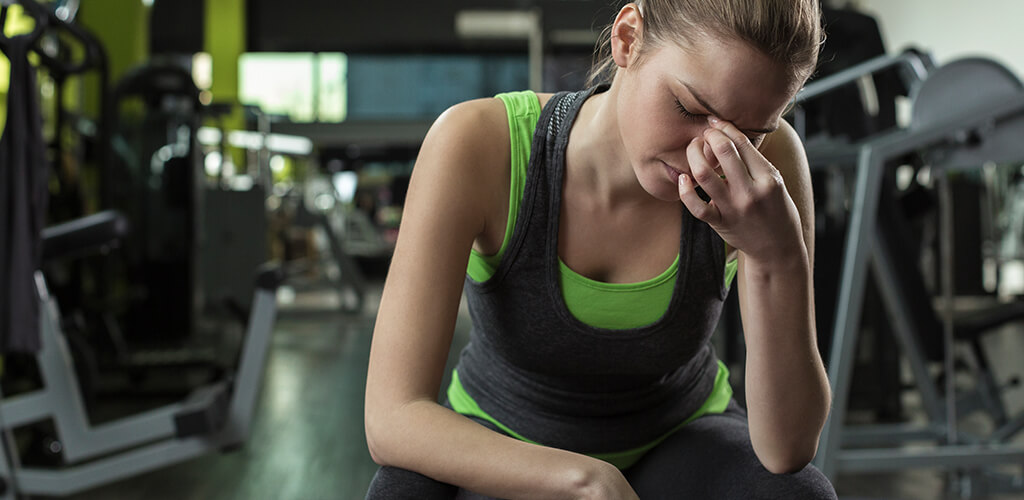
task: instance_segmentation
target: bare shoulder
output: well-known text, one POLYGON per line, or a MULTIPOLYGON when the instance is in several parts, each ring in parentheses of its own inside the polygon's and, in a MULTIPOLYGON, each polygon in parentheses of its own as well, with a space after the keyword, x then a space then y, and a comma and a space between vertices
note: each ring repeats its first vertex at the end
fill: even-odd
POLYGON ((498 221, 507 210, 500 200, 507 200, 511 159, 508 118, 504 104, 500 99, 489 98, 468 101, 457 104, 448 109, 437 118, 424 139, 413 170, 407 207, 415 211, 425 210, 437 214, 446 212, 445 221, 437 220, 438 224, 457 224, 465 228, 476 238, 498 221))
POLYGON ((765 138, 759 149, 766 159, 774 165, 781 175, 788 191, 802 213, 806 212, 806 204, 812 203, 810 171, 804 148, 798 134, 788 122, 782 121, 780 127, 765 138))
POLYGON ((788 193, 793 200, 800 215, 805 241, 808 247, 809 254, 813 260, 814 224, 814 205, 810 171, 808 162, 802 142, 793 127, 787 122, 783 121, 778 130, 768 135, 759 149, 764 156, 771 162, 780 173, 788 193))
POLYGON ((440 177, 447 183, 447 191, 487 189, 488 182, 508 170, 510 161, 509 128, 504 104, 500 99, 489 98, 467 101, 454 105, 441 114, 430 128, 422 144, 413 173, 413 177, 428 178, 440 177))
POLYGON ((424 140, 424 148, 442 146, 446 149, 453 148, 458 152, 457 158, 474 157, 478 160, 483 156, 495 154, 494 148, 503 144, 507 145, 509 136, 505 108, 501 100, 494 98, 486 98, 467 101, 454 105, 441 114, 431 127, 424 140))
POLYGON ((759 148, 761 152, 780 172, 787 182, 794 178, 809 176, 809 170, 803 145, 797 133, 788 122, 782 121, 778 129, 767 136, 759 148))

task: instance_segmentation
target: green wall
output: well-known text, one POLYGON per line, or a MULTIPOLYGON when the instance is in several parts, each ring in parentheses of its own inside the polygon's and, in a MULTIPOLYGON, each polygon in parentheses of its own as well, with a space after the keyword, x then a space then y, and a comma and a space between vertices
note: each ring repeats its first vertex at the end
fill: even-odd
MULTIPOLYGON (((13 5, 8 8, 7 19, 3 29, 5 35, 10 37, 29 32, 33 29, 34 23, 30 17, 22 15, 22 8, 18 5, 13 5)), ((0 51, 0 131, 2 131, 6 122, 7 95, 9 87, 9 76, 10 70, 9 61, 4 54, 0 51)))
MULTIPOLYGON (((96 36, 107 50, 109 69, 109 83, 112 87, 129 70, 149 60, 148 42, 150 9, 140 0, 90 0, 82 3, 76 21, 96 36)), ((213 79, 211 91, 213 101, 238 104, 238 60, 245 50, 245 21, 246 17, 245 0, 206 0, 205 5, 205 50, 213 57, 213 79)), ((77 108, 79 101, 82 113, 93 118, 98 115, 99 103, 98 99, 99 77, 93 73, 85 76, 81 86, 72 80, 67 84, 66 105, 77 108)), ((31 19, 20 15, 21 9, 16 5, 9 8, 5 31, 8 36, 29 31, 32 27, 31 19)), ((9 67, 7 60, 0 53, 0 131, 5 123, 9 67)), ((230 128, 245 129, 244 112, 237 106, 235 112, 224 123, 230 128)))
MULTIPOLYGON (((140 0, 90 0, 82 3, 76 22, 88 29, 103 43, 108 55, 111 85, 115 84, 128 70, 149 60, 148 42, 150 9, 140 0)), ((245 0, 206 0, 205 40, 206 51, 213 56, 213 82, 211 90, 214 101, 237 103, 238 83, 238 59, 245 50, 245 0)), ((97 75, 88 75, 84 82, 82 107, 87 116, 96 116, 99 105, 97 98, 99 81, 97 75)), ((20 6, 13 6, 9 10, 5 32, 9 35, 30 31, 32 24, 29 18, 20 16, 20 6)), ((0 55, 0 129, 5 115, 9 68, 6 58, 0 55)), ((244 128, 244 116, 239 109, 231 119, 232 127, 244 128)), ((72 102, 78 102, 77 96, 69 96, 72 102)))
POLYGON ((213 57, 213 81, 211 89, 214 101, 237 101, 238 85, 238 60, 245 50, 245 0, 206 0, 205 37, 205 49, 213 57))
MULTIPOLYGON (((145 62, 149 57, 148 47, 149 27, 149 8, 144 5, 141 0, 91 0, 82 3, 76 22, 88 29, 103 45, 107 51, 109 70, 109 84, 113 85, 129 70, 145 62)), ((89 116, 96 116, 99 108, 98 93, 99 78, 94 74, 90 74, 85 78, 83 111, 89 116)))
MULTIPOLYGON (((245 51, 246 37, 246 21, 245 0, 206 0, 205 23, 205 48, 212 58, 213 70, 211 91, 213 102, 231 103, 236 105, 232 114, 221 122, 226 129, 245 129, 245 115, 238 102, 238 60, 245 51)), ((245 159, 243 150, 232 149, 231 154, 233 162, 237 165, 244 165, 245 159)))

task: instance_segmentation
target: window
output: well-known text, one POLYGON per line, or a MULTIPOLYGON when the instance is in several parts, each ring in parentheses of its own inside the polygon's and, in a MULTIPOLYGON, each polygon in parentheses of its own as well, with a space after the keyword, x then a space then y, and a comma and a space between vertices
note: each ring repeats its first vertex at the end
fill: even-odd
POLYGON ((393 121, 430 121, 451 105, 469 99, 492 96, 497 93, 528 88, 528 70, 527 57, 518 55, 348 55, 340 53, 249 53, 242 56, 239 63, 239 97, 242 103, 260 106, 267 113, 287 116, 292 122, 393 121))

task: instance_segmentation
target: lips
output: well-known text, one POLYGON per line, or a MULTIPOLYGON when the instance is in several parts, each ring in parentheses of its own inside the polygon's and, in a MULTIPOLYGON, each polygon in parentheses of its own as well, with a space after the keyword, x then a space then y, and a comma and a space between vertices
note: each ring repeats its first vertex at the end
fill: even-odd
POLYGON ((664 168, 667 174, 674 184, 678 184, 678 180, 681 174, 686 173, 682 170, 680 170, 673 167, 664 162, 662 162, 664 168))

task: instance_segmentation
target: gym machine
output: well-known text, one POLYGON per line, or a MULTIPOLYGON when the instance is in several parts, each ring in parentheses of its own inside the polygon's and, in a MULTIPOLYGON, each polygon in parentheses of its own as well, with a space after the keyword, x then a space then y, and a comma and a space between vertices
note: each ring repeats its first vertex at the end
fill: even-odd
MULTIPOLYGON (((330 289, 336 293, 338 307, 327 307, 326 312, 357 312, 362 310, 367 287, 365 278, 352 254, 353 237, 347 230, 348 215, 342 192, 318 171, 319 163, 310 138, 271 132, 271 118, 256 106, 246 106, 247 115, 255 117, 257 131, 229 130, 224 127, 201 127, 197 136, 208 161, 215 159, 207 168, 216 170, 216 188, 208 188, 205 193, 207 227, 245 227, 254 210, 267 210, 273 222, 275 241, 288 247, 288 229, 299 228, 313 235, 317 247, 311 255, 291 259, 287 250, 283 251, 282 265, 287 280, 282 285, 282 297, 287 297, 285 290, 298 291, 330 289), (255 202, 238 203, 245 193, 223 188, 233 183, 226 174, 227 144, 245 150, 248 160, 245 169, 246 184, 253 183, 260 196, 255 202), (272 155, 281 155, 306 164, 306 171, 297 180, 274 184, 271 164, 272 155)), ((231 266, 237 252, 204 253, 203 272, 206 288, 215 288, 220 270, 231 266)), ((281 309, 281 313, 305 313, 313 310, 289 307, 281 309)))
MULTIPOLYGON (((275 291, 281 279, 280 269, 269 264, 256 273, 253 303, 235 371, 221 380, 198 388, 182 401, 98 425, 90 424, 67 342, 62 331, 57 301, 49 292, 42 272, 36 271, 36 289, 41 306, 39 319, 42 348, 35 356, 44 387, 12 396, 0 396, 0 428, 3 434, 3 454, 0 458, 0 499, 12 499, 22 495, 64 496, 210 453, 237 448, 247 439, 262 381, 276 311, 275 291), (26 467, 21 464, 13 433, 14 429, 47 419, 53 420, 57 438, 49 443, 49 451, 62 457, 64 464, 59 468, 26 467)), ((46 259, 66 258, 116 244, 128 231, 127 219, 115 212, 102 212, 78 220, 47 228, 43 235, 46 259)))
POLYGON ((963 498, 974 498, 991 493, 1024 491, 1022 476, 1010 476, 993 470, 997 465, 1024 464, 1024 448, 1010 443, 1024 427, 1024 416, 1007 416, 996 381, 978 337, 1011 321, 1024 321, 1024 302, 1017 300, 962 314, 954 310, 952 201, 949 176, 993 163, 1021 163, 1024 159, 1024 86, 1012 73, 993 61, 978 58, 958 60, 935 69, 926 55, 912 50, 897 56, 877 58, 807 86, 797 101, 805 101, 880 70, 899 66, 911 79, 912 117, 909 126, 846 145, 833 144, 817 149, 808 147, 809 162, 813 165, 845 165, 854 168, 855 175, 830 355, 827 364, 833 391, 833 408, 822 434, 815 463, 830 478, 838 472, 888 471, 901 468, 936 467, 965 472, 952 484, 963 498), (847 407, 868 273, 875 279, 896 340, 911 369, 929 422, 925 425, 897 424, 846 427, 847 407), (907 232, 888 183, 894 168, 910 163, 928 167, 937 190, 941 301, 936 308, 918 270, 917 254, 908 251, 907 232), (964 395, 955 393, 954 341, 971 345, 976 386, 964 395), (959 416, 980 409, 991 415, 995 429, 986 435, 974 435, 958 428, 959 416), (939 383, 929 370, 928 344, 937 341, 941 352, 944 383, 939 383), (896 444, 921 441, 935 444, 925 447, 892 447, 896 444))
MULTIPOLYGON (((275 291, 282 277, 276 265, 249 269, 249 291, 254 295, 243 322, 246 331, 227 374, 192 391, 188 396, 173 403, 97 424, 91 419, 78 375, 81 359, 74 359, 56 297, 50 293, 43 265, 79 257, 97 250, 121 244, 131 233, 126 217, 116 212, 103 212, 52 227, 32 226, 22 239, 4 239, 5 246, 32 243, 39 252, 31 261, 17 261, 17 269, 24 272, 28 280, 13 282, 11 295, 3 297, 5 307, 18 300, 27 312, 25 322, 15 322, 13 331, 4 330, 4 335, 18 335, 34 340, 34 346, 8 352, 30 357, 39 380, 28 380, 30 389, 8 390, 6 385, 0 396, 0 500, 29 495, 63 496, 205 454, 236 448, 246 440, 260 390, 276 310, 275 291), (56 468, 40 467, 24 461, 17 431, 52 424, 55 437, 46 441, 48 453, 62 462, 56 468)), ((57 5, 55 10, 31 0, 17 1, 36 22, 33 31, 14 40, 0 36, 7 50, 15 45, 37 52, 40 61, 52 71, 72 72, 59 65, 68 61, 46 57, 47 52, 33 44, 45 38, 48 29, 61 28, 75 34, 75 27, 66 21, 73 15, 70 3, 57 5)), ((3 143, 17 145, 32 143, 42 152, 41 121, 34 95, 38 90, 32 79, 11 79, 12 102, 23 104, 18 113, 9 113, 3 143), (14 131, 31 138, 9 141, 8 132, 14 131)), ((33 154, 29 161, 4 165, 5 169, 46 181, 51 163, 43 154, 33 154)), ((46 202, 27 207, 33 221, 45 219, 46 202)), ((15 62, 22 68, 28 67, 27 53, 21 49, 15 62)), ((5 19, 10 0, 3 0, 0 19, 5 19)), ((15 355, 9 354, 4 360, 7 369, 15 355)), ((88 46, 89 38, 77 37, 88 46)))

